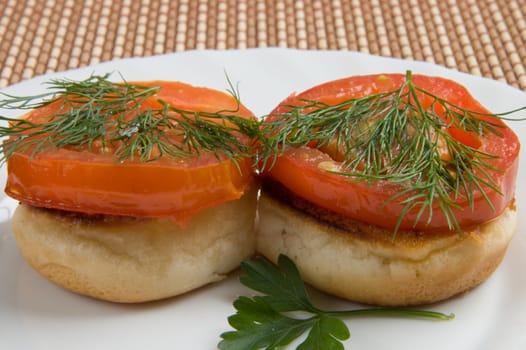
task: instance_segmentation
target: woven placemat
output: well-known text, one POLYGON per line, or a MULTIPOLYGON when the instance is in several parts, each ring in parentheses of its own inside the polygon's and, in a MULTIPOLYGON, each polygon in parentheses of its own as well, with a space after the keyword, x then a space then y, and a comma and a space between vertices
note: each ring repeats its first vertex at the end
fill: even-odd
POLYGON ((387 56, 428 61, 469 73, 504 81, 513 86, 526 90, 526 0, 520 0, 374 0, 368 1, 346 0, 156 0, 88 1, 0 0, 0 88, 43 73, 80 67, 116 58, 152 55, 194 49, 228 49, 278 46, 305 49, 351 50, 387 56))

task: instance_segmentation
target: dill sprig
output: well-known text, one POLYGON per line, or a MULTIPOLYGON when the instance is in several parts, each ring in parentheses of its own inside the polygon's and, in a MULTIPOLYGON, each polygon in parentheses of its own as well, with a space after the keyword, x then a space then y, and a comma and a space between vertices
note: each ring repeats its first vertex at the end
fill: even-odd
POLYGON ((349 99, 334 105, 312 100, 303 100, 297 105, 284 105, 286 111, 269 117, 261 127, 267 137, 263 139, 260 154, 261 169, 270 168, 280 154, 292 147, 315 146, 330 154, 338 163, 338 168, 330 171, 353 180, 372 182, 385 181, 399 186, 399 192, 388 201, 397 201, 404 206, 394 231, 396 233, 405 214, 413 210, 418 210, 414 224, 421 220, 431 221, 434 208, 438 207, 444 214, 450 229, 461 230, 453 213, 460 198, 468 201, 470 208, 474 206, 474 190, 481 192, 487 203, 492 206, 486 192, 488 188, 499 193, 499 188, 489 172, 503 170, 494 168, 492 161, 497 157, 467 143, 460 142, 447 131, 453 128, 468 134, 480 136, 491 133, 501 137, 502 124, 495 121, 526 107, 500 115, 483 113, 462 108, 414 84, 410 72, 407 72, 405 82, 397 89, 358 98, 349 99), (422 102, 424 98, 431 99, 431 106, 424 108, 422 102), (422 216, 427 212, 427 219, 422 216))
POLYGON ((23 118, 17 119, 0 116, 0 120, 7 121, 7 126, 0 127, 0 137, 8 137, 0 147, 2 154, 0 161, 4 162, 16 152, 31 151, 32 155, 43 151, 62 148, 83 148, 113 154, 118 161, 138 159, 142 161, 149 161, 164 157, 182 160, 208 151, 218 158, 225 157, 236 161, 241 157, 252 157, 251 147, 246 136, 251 137, 258 133, 258 121, 244 118, 236 115, 240 107, 239 95, 230 82, 230 94, 235 98, 236 106, 230 110, 222 110, 215 112, 197 112, 174 107, 159 99, 159 108, 141 109, 141 105, 147 98, 154 98, 160 87, 143 86, 126 82, 116 83, 109 80, 109 74, 100 76, 94 75, 80 81, 66 80, 52 80, 47 84, 48 92, 38 95, 22 97, 4 94, 0 104, 0 108, 21 110, 40 108, 58 103, 55 113, 41 121, 31 121, 23 118))

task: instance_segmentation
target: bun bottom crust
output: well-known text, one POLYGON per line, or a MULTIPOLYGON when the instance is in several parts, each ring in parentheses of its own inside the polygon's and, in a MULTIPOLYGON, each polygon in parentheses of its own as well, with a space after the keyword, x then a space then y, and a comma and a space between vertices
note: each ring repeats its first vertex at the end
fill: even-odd
POLYGON ((257 192, 255 187, 241 198, 201 212, 195 215, 185 228, 168 219, 145 219, 104 216, 90 217, 72 213, 38 208, 21 204, 17 208, 12 219, 12 226, 19 249, 25 259, 37 272, 58 285, 77 293, 104 300, 129 303, 151 301, 170 297, 184 293, 209 283, 221 280, 231 271, 237 268, 242 260, 253 255, 255 250, 254 223, 256 208, 257 192))
POLYGON ((378 306, 401 306, 425 304, 440 301, 473 288, 488 278, 499 265, 515 232, 517 214, 513 203, 496 219, 464 231, 460 234, 456 232, 428 233, 401 231, 393 241, 391 231, 351 220, 317 207, 281 189, 277 191, 272 186, 272 191, 262 190, 259 203, 257 234, 257 251, 275 263, 279 254, 285 254, 296 263, 304 280, 318 289, 349 300, 378 306))

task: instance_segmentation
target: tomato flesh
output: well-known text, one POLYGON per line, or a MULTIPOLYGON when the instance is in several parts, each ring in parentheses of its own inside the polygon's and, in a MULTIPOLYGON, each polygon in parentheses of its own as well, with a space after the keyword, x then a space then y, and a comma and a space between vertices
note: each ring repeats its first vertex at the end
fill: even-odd
MULTIPOLYGON (((297 195, 319 206, 356 220, 389 229, 394 229, 398 223, 400 229, 427 231, 448 231, 453 229, 439 206, 434 204, 431 214, 428 210, 418 219, 419 206, 403 215, 404 204, 391 199, 402 190, 398 185, 384 181, 368 182, 352 180, 348 177, 327 172, 327 166, 339 162, 322 150, 311 147, 301 147, 288 150, 278 158, 274 166, 266 171, 264 175, 282 184, 297 195)), ((483 189, 492 205, 488 204, 482 192, 478 190, 473 191, 474 205, 472 210, 465 198, 456 200, 458 207, 452 210, 458 224, 462 228, 482 223, 498 216, 510 203, 514 199, 520 145, 517 136, 499 119, 491 117, 492 121, 503 126, 499 130, 503 137, 488 133, 482 136, 475 136, 460 130, 452 129, 452 136, 470 146, 499 157, 489 161, 494 169, 486 170, 493 179, 499 192, 484 185, 483 189)), ((330 82, 317 86, 297 95, 290 96, 272 112, 271 116, 287 111, 291 105, 301 105, 303 100, 313 100, 322 101, 328 104, 337 104, 352 98, 357 98, 380 92, 392 91, 400 87, 405 78, 402 74, 382 74, 380 75, 357 76, 330 82)), ((437 77, 413 75, 412 79, 414 84, 462 108, 484 113, 489 112, 473 98, 464 87, 450 80, 437 77)))
MULTIPOLYGON (((241 197, 252 181, 253 173, 250 160, 243 158, 236 163, 229 159, 217 159, 214 155, 205 153, 189 159, 178 160, 162 157, 153 161, 127 160, 117 161, 113 154, 103 153, 95 147, 90 150, 65 148, 43 151, 31 156, 29 152, 13 154, 7 161, 8 171, 6 193, 20 202, 35 206, 93 214, 119 215, 143 217, 171 217, 183 224, 196 212, 241 197)), ((160 98, 173 106, 186 110, 214 112, 227 109, 234 110, 237 105, 234 98, 220 91, 192 86, 177 82, 154 81, 138 83, 145 86, 162 86, 157 94, 144 102, 143 108, 156 106, 160 98)), ((35 121, 41 121, 56 112, 59 104, 51 105, 30 112, 25 118, 35 121)), ((235 114, 248 118, 253 118, 253 114, 243 106, 235 114)))

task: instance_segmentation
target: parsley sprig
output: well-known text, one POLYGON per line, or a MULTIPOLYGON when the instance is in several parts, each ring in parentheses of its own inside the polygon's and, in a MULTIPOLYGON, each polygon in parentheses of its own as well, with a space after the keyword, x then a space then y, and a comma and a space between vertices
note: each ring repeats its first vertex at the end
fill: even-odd
POLYGON ((308 331, 307 336, 296 350, 344 350, 342 342, 350 338, 350 333, 342 318, 365 316, 391 316, 429 318, 439 320, 449 320, 454 318, 453 314, 447 315, 439 312, 408 309, 378 308, 333 311, 321 310, 311 302, 304 283, 297 268, 291 259, 284 255, 279 255, 277 267, 264 257, 258 257, 252 261, 244 261, 241 266, 243 274, 240 280, 243 285, 263 294, 250 297, 241 296, 233 302, 236 313, 228 318, 228 322, 236 330, 224 332, 221 336, 221 340, 218 346, 220 350, 255 350, 259 349, 274 350, 288 345, 308 331))

